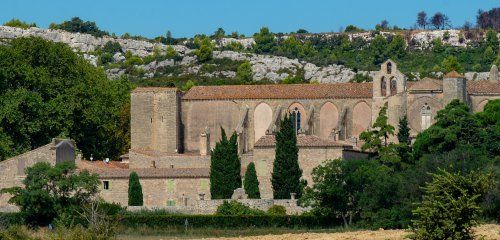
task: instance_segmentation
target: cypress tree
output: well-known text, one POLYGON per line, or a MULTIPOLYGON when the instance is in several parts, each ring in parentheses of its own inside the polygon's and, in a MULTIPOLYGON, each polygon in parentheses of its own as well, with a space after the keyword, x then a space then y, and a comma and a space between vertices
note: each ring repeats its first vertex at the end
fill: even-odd
POLYGON ((408 121, 406 115, 399 119, 399 127, 397 136, 399 143, 409 144, 410 142, 410 128, 408 125, 408 121))
POLYGON ((280 130, 276 134, 276 140, 275 159, 273 167, 272 180, 272 184, 274 196, 275 199, 289 199, 291 193, 296 193, 297 198, 300 198, 302 189, 300 181, 302 174, 298 161, 298 151, 296 134, 290 118, 288 115, 280 122, 280 130))
POLYGON ((254 163, 252 161, 248 166, 245 174, 244 183, 244 187, 245 191, 250 199, 260 199, 259 183, 258 181, 254 163))
POLYGON ((221 140, 217 142, 215 147, 211 154, 210 181, 210 188, 212 199, 230 199, 235 189, 241 187, 241 177, 240 173, 241 169, 241 163, 238 155, 237 136, 234 132, 229 140, 223 128, 221 128, 221 140))
POLYGON ((142 206, 143 204, 143 198, 142 187, 140 183, 139 178, 136 172, 131 172, 129 178, 128 199, 128 205, 131 206, 142 206))

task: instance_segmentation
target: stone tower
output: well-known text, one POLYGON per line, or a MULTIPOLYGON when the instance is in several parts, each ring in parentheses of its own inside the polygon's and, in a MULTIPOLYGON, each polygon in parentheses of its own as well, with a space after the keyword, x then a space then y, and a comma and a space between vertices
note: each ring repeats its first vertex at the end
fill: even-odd
POLYGON ((131 149, 137 149, 150 150, 171 153, 176 153, 179 149, 180 93, 177 88, 136 88, 131 95, 131 149))
POLYGON ((500 80, 498 74, 498 69, 496 65, 492 65, 489 76, 489 81, 494 83, 498 83, 500 80))
POLYGON ((444 76, 443 83, 443 106, 445 106, 451 102, 452 100, 457 99, 467 104, 467 91, 466 93, 467 85, 467 81, 465 77, 455 71, 452 71, 444 76))

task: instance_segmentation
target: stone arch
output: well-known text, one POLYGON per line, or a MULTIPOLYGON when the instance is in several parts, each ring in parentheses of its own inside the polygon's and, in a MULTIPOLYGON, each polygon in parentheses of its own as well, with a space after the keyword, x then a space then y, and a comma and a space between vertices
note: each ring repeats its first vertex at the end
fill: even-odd
POLYGON ((398 82, 397 84, 397 79, 396 77, 392 77, 390 80, 390 94, 391 96, 397 94, 398 90, 397 92, 397 88, 398 82))
POLYGON ((295 102, 291 104, 288 109, 289 109, 290 114, 294 113, 292 112, 294 111, 298 111, 300 114, 300 129, 302 129, 305 127, 306 123, 307 115, 305 109, 302 104, 298 103, 299 102, 295 102))
POLYGON ((380 86, 381 96, 386 96, 386 89, 387 85, 386 87, 387 84, 385 76, 384 75, 381 79, 380 86))
POLYGON ((334 128, 338 128, 338 123, 339 117, 338 108, 331 102, 328 102, 324 103, 320 110, 319 119, 320 117, 320 131, 319 133, 320 137, 324 138, 328 138, 334 128))
POLYGON ((485 100, 484 100, 478 103, 476 107, 474 112, 480 112, 484 111, 484 109, 485 105, 490 101, 487 99, 485 100))
POLYGON ((254 142, 257 142, 261 137, 265 135, 266 131, 270 125, 272 121, 272 115, 273 113, 271 108, 268 104, 262 102, 262 103, 258 104, 254 111, 253 117, 254 125, 254 142))
POLYGON ((360 133, 367 129, 370 126, 371 122, 371 108, 366 102, 362 101, 356 104, 353 108, 353 119, 352 132, 351 136, 358 137, 360 133))

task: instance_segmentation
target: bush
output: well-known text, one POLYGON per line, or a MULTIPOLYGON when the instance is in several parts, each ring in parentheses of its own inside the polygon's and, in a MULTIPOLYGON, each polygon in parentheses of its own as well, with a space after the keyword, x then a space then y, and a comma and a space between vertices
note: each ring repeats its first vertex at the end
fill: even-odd
POLYGON ((114 58, 113 60, 113 55, 111 53, 105 52, 104 53, 100 55, 98 61, 100 65, 102 65, 113 62, 114 58))
POLYGON ((222 215, 237 215, 235 216, 244 215, 264 215, 265 213, 264 211, 256 209, 251 208, 248 206, 236 201, 224 201, 217 209, 217 214, 222 215))
POLYGON ((102 50, 105 52, 112 54, 114 54, 118 52, 122 52, 122 48, 120 44, 118 42, 108 41, 104 46, 102 50))
POLYGON ((414 233, 411 237, 413 239, 474 239, 472 228, 478 224, 480 208, 479 203, 491 185, 491 176, 479 174, 473 172, 464 176, 459 173, 450 173, 443 170, 438 174, 433 174, 433 180, 423 188, 425 193, 422 202, 418 204, 417 209, 413 211, 415 218, 412 229, 414 233))
POLYGON ((82 21, 79 17, 73 17, 70 21, 65 21, 61 24, 51 23, 49 27, 51 29, 58 29, 63 30, 69 32, 76 32, 81 33, 90 34, 96 37, 101 37, 105 35, 110 35, 105 31, 101 31, 97 26, 95 22, 86 21, 82 21))
POLYGON ((34 23, 30 23, 28 24, 27 22, 19 20, 14 18, 15 19, 13 19, 9 21, 4 23, 3 25, 6 26, 12 27, 16 27, 24 29, 27 29, 32 27, 36 27, 38 26, 34 23))
POLYGON ((271 215, 286 215, 286 208, 283 206, 278 205, 274 205, 268 209, 267 213, 271 215))

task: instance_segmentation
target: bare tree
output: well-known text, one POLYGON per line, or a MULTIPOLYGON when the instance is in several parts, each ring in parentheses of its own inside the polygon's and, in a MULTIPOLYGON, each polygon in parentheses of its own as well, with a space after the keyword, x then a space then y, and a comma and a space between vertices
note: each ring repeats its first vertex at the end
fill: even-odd
POLYGON ((437 29, 443 29, 448 26, 450 26, 450 21, 447 15, 444 14, 440 12, 438 12, 434 14, 435 15, 431 18, 430 23, 437 29))
POLYGON ((477 26, 482 29, 488 29, 490 28, 496 30, 500 30, 500 8, 494 8, 488 11, 478 10, 478 13, 476 19, 477 26))
POLYGON ((428 24, 427 14, 423 11, 422 11, 417 14, 417 25, 420 27, 425 29, 428 24))
POLYGON ((78 212, 81 217, 87 222, 88 226, 87 228, 92 234, 100 239, 108 239, 114 236, 116 232, 117 223, 112 218, 112 217, 107 215, 107 213, 102 210, 100 206, 101 205, 98 199, 93 199, 83 206, 81 212, 78 212))

